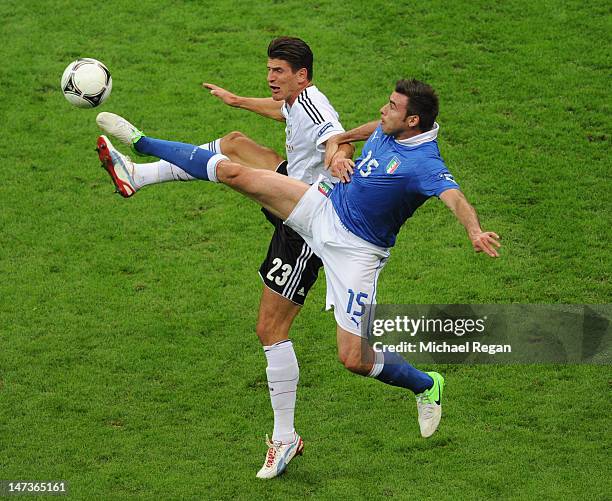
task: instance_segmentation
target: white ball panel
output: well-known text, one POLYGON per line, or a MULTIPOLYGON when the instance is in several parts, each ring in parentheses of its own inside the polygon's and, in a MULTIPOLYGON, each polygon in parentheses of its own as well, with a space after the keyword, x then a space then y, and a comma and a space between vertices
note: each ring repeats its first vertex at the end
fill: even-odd
POLYGON ((97 94, 104 89, 106 80, 106 75, 102 68, 96 64, 89 63, 79 67, 74 74, 74 81, 75 85, 82 93, 92 95, 97 94))

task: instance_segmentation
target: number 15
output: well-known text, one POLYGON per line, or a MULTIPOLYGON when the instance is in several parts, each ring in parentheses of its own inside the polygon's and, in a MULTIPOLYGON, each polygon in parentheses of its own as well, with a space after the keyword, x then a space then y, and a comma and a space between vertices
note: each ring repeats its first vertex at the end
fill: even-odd
POLYGON ((368 294, 361 292, 356 294, 352 289, 348 289, 349 298, 346 312, 355 316, 363 316, 366 304, 364 300, 368 298, 368 294), (359 310, 351 311, 353 307, 353 301, 361 308, 359 310))

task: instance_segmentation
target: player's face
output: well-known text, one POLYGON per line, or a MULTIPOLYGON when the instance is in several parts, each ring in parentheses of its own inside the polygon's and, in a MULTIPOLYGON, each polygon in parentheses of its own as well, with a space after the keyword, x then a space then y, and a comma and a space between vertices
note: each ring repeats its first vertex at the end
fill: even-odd
POLYGON ((418 125, 418 116, 412 115, 407 116, 408 101, 408 97, 394 91, 391 95, 388 102, 380 109, 382 129, 385 134, 390 135, 398 139, 402 139, 413 135, 414 127, 418 125))
POLYGON ((272 93, 272 98, 276 101, 287 101, 291 106, 304 86, 306 69, 301 69, 294 73, 291 67, 286 61, 279 59, 269 59, 267 67, 268 71, 267 81, 272 93))

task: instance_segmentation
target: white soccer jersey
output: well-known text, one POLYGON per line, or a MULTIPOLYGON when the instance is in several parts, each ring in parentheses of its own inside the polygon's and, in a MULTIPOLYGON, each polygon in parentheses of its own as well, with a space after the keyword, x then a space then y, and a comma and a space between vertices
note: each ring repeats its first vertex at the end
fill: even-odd
POLYGON ((323 143, 332 136, 345 131, 339 121, 339 116, 325 95, 314 86, 309 86, 302 91, 290 107, 286 103, 282 106, 281 111, 286 121, 286 150, 288 165, 287 171, 289 176, 309 184, 313 184, 321 174, 330 179, 330 173, 323 166, 325 147, 323 143))

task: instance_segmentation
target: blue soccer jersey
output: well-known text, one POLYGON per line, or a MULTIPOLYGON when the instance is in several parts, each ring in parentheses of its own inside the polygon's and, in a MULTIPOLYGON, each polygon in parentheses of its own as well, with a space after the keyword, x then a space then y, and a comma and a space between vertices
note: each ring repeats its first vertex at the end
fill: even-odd
POLYGON ((435 124, 432 130, 406 140, 398 140, 383 133, 380 125, 365 143, 350 182, 337 184, 330 195, 334 208, 343 224, 354 234, 369 242, 381 247, 388 248, 393 246, 401 226, 430 196, 437 196, 449 189, 460 189, 441 158, 436 139, 439 125, 435 124))

